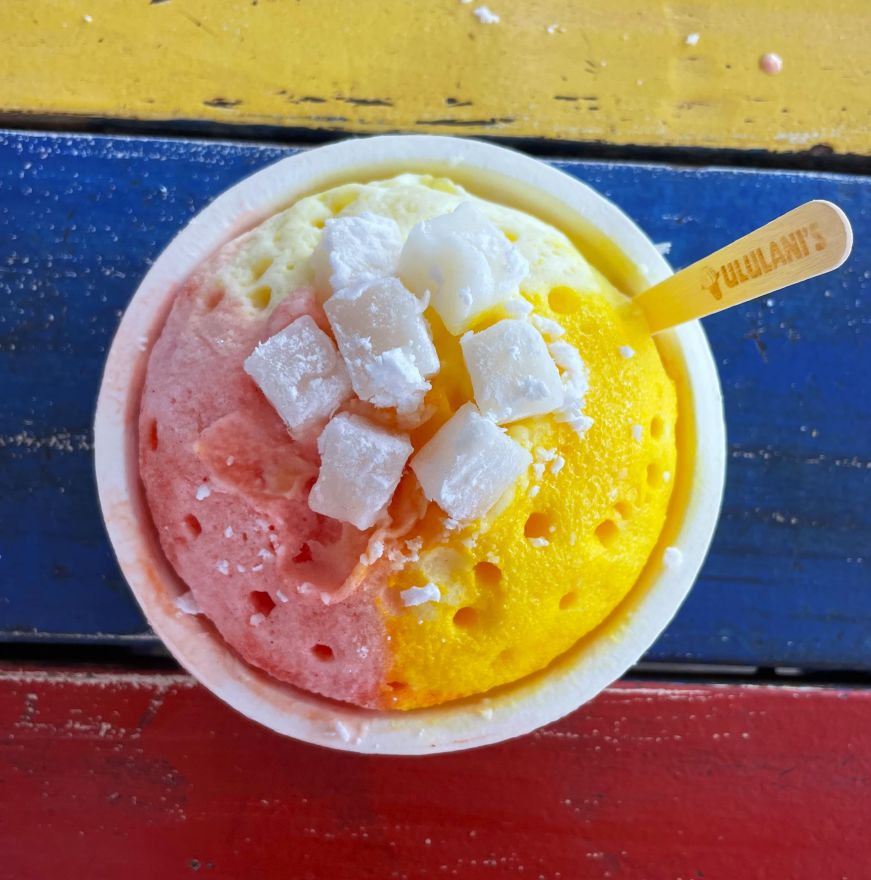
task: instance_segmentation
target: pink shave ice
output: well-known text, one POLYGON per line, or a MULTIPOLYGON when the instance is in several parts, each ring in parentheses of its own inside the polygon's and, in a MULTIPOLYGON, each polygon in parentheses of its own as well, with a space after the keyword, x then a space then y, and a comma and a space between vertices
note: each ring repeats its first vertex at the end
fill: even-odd
POLYGON ((283 681, 333 698, 371 707, 378 704, 378 685, 385 680, 385 625, 367 592, 384 584, 389 568, 376 559, 369 565, 360 564, 371 535, 311 511, 306 497, 318 474, 317 431, 295 439, 242 366, 255 347, 303 315, 310 315, 321 328, 327 328, 325 317, 311 290, 299 289, 269 312, 258 313, 216 289, 206 266, 181 289, 148 363, 139 422, 140 470, 152 516, 166 557, 192 592, 199 607, 244 659, 283 681), (329 613, 331 604, 342 600, 342 614, 329 613))

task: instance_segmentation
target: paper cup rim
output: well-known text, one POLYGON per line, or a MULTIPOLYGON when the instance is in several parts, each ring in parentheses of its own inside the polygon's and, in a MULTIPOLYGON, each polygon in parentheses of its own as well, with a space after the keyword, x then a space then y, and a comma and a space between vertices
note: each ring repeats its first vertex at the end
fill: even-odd
POLYGON ((673 540, 684 556, 680 567, 661 569, 617 629, 595 631, 583 639, 583 647, 532 676, 479 697, 408 712, 366 710, 331 701, 270 678, 238 657, 209 625, 196 616, 181 614, 170 599, 183 588, 156 543, 139 477, 135 422, 147 350, 143 339, 160 331, 173 290, 206 258, 244 228, 260 221, 348 168, 394 170, 410 162, 478 169, 537 191, 592 224, 642 269, 651 284, 671 274, 670 266, 638 226, 605 197, 570 175, 514 150, 479 141, 435 136, 401 135, 346 140, 289 156, 247 177, 214 199, 170 242, 143 279, 122 318, 107 359, 95 415, 95 463, 99 496, 106 528, 121 569, 152 628, 176 658, 203 685, 242 714, 278 732, 313 744, 355 752, 409 755, 440 753, 492 744, 530 732, 575 710, 617 679, 643 655, 672 618, 692 586, 709 547, 719 513, 725 478, 725 427, 716 364, 698 321, 671 331, 682 355, 690 394, 696 449, 684 516, 673 540))

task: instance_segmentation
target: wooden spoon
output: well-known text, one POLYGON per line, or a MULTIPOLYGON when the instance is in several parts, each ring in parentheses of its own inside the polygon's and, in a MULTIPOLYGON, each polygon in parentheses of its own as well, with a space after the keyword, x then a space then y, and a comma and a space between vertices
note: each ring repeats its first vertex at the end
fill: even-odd
POLYGON ((803 204, 644 291, 633 299, 645 312, 652 334, 694 319, 700 318, 778 290, 835 269, 845 261, 851 250, 853 237, 849 220, 840 208, 828 201, 816 200, 803 204))

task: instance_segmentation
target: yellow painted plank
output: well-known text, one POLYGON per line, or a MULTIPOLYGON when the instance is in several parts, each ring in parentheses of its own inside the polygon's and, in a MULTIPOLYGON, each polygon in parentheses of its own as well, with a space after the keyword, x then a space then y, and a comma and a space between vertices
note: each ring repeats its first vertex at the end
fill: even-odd
POLYGON ((4 0, 0 36, 0 113, 80 115, 152 120, 194 120, 362 131, 398 130, 518 136, 625 144, 750 148, 787 151, 825 144, 842 153, 871 154, 871 2, 867 0, 591 0, 486 0, 501 21, 486 25, 475 16, 478 0, 220 0, 4 0), (773 51, 783 57, 783 72, 772 77, 759 70, 759 57, 773 51), (700 35, 695 46, 685 41, 689 34, 700 35))

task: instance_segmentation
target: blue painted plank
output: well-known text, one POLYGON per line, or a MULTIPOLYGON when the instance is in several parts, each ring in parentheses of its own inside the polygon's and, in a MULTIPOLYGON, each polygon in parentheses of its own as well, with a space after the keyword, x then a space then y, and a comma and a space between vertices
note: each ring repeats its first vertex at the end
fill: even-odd
MULTIPOLYGON (((858 246, 851 260, 836 274, 809 282, 787 294, 715 316, 706 322, 723 380, 730 437, 729 473, 722 521, 702 577, 681 613, 646 659, 871 669, 871 593, 867 569, 871 539, 871 412, 865 339, 871 319, 871 262, 863 243, 871 238, 871 181, 861 177, 567 162, 557 163, 614 199, 658 241, 672 241, 671 262, 681 267, 805 199, 830 198, 843 206, 855 224, 858 246)), ((118 317, 150 262, 180 227, 213 196, 244 175, 291 152, 286 148, 206 142, 6 133, 0 141, 0 639, 146 640, 150 637, 114 563, 100 522, 92 478, 90 425, 102 363, 118 317)))

